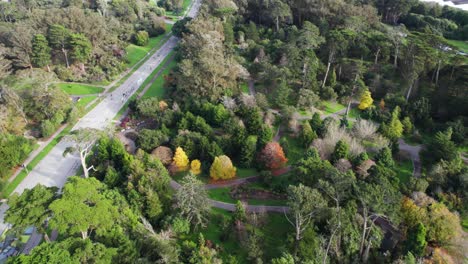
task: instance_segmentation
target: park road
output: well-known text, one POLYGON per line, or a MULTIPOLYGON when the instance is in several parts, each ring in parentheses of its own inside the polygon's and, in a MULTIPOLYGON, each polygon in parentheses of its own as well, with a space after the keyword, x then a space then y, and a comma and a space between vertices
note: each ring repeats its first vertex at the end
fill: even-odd
MULTIPOLYGON (((126 81, 111 93, 101 95, 103 99, 97 106, 78 121, 73 130, 81 128, 93 128, 102 130, 110 126, 114 118, 132 95, 137 91, 139 87, 144 81, 161 63, 176 46, 179 40, 177 37, 172 36, 153 55, 136 70, 132 74, 126 81)), ((69 177, 75 174, 80 165, 80 161, 78 155, 71 155, 63 156, 64 150, 72 144, 62 140, 44 157, 17 187, 14 192, 20 194, 26 189, 30 189, 39 184, 46 186, 54 186, 62 188, 69 177)), ((5 212, 9 208, 5 202, 0 207, 0 235, 7 227, 3 220, 5 212)), ((201 0, 195 0, 186 15, 190 17, 195 17, 201 5, 201 0)))

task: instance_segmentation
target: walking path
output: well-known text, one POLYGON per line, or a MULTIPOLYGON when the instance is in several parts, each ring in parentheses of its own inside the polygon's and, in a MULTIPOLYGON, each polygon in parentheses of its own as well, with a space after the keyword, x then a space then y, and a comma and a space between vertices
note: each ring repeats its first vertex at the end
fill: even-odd
POLYGON ((39 141, 38 143, 40 146, 32 152, 30 153, 28 157, 23 163, 24 167, 19 168, 12 174, 8 180, 8 182, 12 182, 23 169, 28 166, 31 161, 53 140, 56 137, 67 127, 66 123, 65 125, 63 125, 52 135, 45 141, 39 141))

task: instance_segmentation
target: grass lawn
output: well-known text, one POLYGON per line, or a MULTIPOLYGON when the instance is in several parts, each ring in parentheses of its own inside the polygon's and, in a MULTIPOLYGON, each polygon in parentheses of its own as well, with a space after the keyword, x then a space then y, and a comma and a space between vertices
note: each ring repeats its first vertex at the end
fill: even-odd
MULTIPOLYGON (((132 67, 147 55, 147 53, 151 51, 154 48, 161 44, 161 40, 165 38, 166 34, 162 34, 158 36, 150 38, 148 44, 145 46, 139 46, 132 44, 128 45, 126 49, 128 61, 129 61, 127 65, 130 69, 132 67)), ((166 32, 170 32, 172 29, 173 24, 166 24, 166 32)))
POLYGON ((256 169, 252 168, 239 168, 238 166, 236 176, 239 178, 243 178, 247 177, 254 176, 258 175, 259 172, 256 169))
POLYGON ((174 11, 168 11, 166 12, 166 16, 172 18, 174 20, 178 19, 176 18, 183 15, 189 6, 191 2, 191 0, 184 0, 182 6, 182 11, 180 13, 176 14, 175 15, 174 11))
MULTIPOLYGON (((120 118, 127 108, 130 101, 131 101, 136 98, 139 94, 146 86, 152 79, 154 75, 155 74, 161 70, 161 69, 172 55, 172 52, 168 54, 168 55, 159 65, 147 78, 134 94, 130 97, 114 118, 115 119, 116 119, 120 118)), ((161 89, 162 91, 156 92, 153 93, 161 93, 163 94, 163 89, 161 89)), ((148 92, 153 89, 150 87, 146 93, 150 93, 148 92)), ((115 87, 110 90, 117 88, 119 84, 118 83, 115 87)))
POLYGON ((29 240, 30 236, 31 235, 21 235, 20 240, 22 244, 23 242, 23 244, 27 242, 29 240))
MULTIPOLYGON (((163 65, 163 67, 166 67, 161 73, 154 81, 149 88, 145 93, 142 98, 154 97, 163 98, 165 93, 164 87, 163 87, 165 79, 163 78, 166 76, 170 73, 170 71, 176 67, 177 63, 175 60, 170 61, 167 65, 167 60, 171 59, 172 53, 172 51, 166 58, 161 65, 163 65)), ((158 67, 157 72, 152 72, 155 73, 150 75, 151 80, 156 73, 160 71, 160 67, 158 67)))
POLYGON ((361 111, 361 110, 354 108, 350 110, 348 116, 348 118, 354 118, 356 119, 360 117, 361 111))
POLYGON ((341 104, 336 102, 326 101, 324 103, 323 101, 324 111, 328 114, 329 114, 337 112, 345 108, 345 106, 341 104))
POLYGON ((302 144, 299 138, 294 138, 290 136, 286 136, 285 138, 286 138, 288 143, 288 147, 286 151, 286 155, 288 159, 288 164, 293 164, 303 157, 306 149, 302 144))
POLYGON ((409 182, 412 176, 413 170, 413 164, 411 160, 405 160, 401 161, 397 161, 396 163, 397 169, 397 176, 402 184, 405 184, 409 182))
POLYGON ((70 83, 58 83, 57 86, 61 89, 68 94, 75 95, 98 94, 104 91, 104 88, 82 84, 70 83))
POLYGON ((450 44, 456 47, 462 51, 466 53, 468 53, 468 42, 466 41, 452 40, 448 40, 449 44, 450 44))
MULTIPOLYGON (((211 199, 223 202, 235 204, 238 201, 230 196, 230 191, 232 187, 225 187, 223 188, 212 189, 208 190, 208 194, 211 199)), ((264 205, 271 206, 286 205, 286 201, 284 200, 274 200, 252 199, 248 199, 246 204, 253 205, 264 205)))
POLYGON ((76 102, 76 106, 81 106, 85 108, 87 107, 87 105, 95 99, 98 97, 96 96, 85 96, 87 97, 83 97, 79 99, 80 100, 76 102))

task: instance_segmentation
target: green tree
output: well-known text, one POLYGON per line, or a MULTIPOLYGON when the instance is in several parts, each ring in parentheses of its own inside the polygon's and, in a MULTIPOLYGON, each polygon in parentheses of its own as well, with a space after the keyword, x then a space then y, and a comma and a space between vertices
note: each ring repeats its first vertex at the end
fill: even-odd
POLYGON ((291 93, 291 89, 288 85, 286 81, 284 81, 284 80, 280 82, 276 88, 275 95, 275 103, 277 106, 281 106, 288 105, 289 103, 289 97, 291 93))
POLYGON ((405 117, 402 121, 403 128, 404 130, 404 134, 409 135, 411 135, 413 131, 413 125, 410 118, 409 117, 405 117))
POLYGON ((432 164, 437 162, 441 160, 444 160, 449 162, 454 160, 459 157, 459 154, 455 144, 451 139, 452 133, 452 128, 450 127, 444 132, 440 131, 436 133, 435 137, 430 142, 427 147, 427 149, 423 151, 423 156, 425 160, 428 164, 432 164))
POLYGON ((52 47, 56 49, 59 49, 63 54, 66 62, 67 68, 69 67, 68 52, 69 47, 68 45, 68 41, 71 34, 69 30, 63 26, 58 24, 54 24, 49 27, 48 36, 49 42, 52 47))
POLYGON ((240 201, 238 200, 236 203, 236 210, 234 211, 233 218, 236 221, 245 222, 247 218, 247 217, 244 204, 240 201))
POLYGON ((31 60, 34 66, 38 67, 42 67, 47 66, 50 64, 51 60, 51 56, 50 54, 51 50, 49 46, 48 47, 48 42, 45 36, 41 34, 38 34, 34 36, 32 43, 32 53, 31 60))
POLYGON ((399 117, 400 113, 400 109, 397 105, 392 113, 392 115, 389 123, 387 124, 382 124, 381 129, 382 133, 388 138, 392 140, 395 140, 401 137, 403 133, 403 124, 400 122, 399 117))
POLYGON ((12 264, 34 264, 38 263, 59 264, 79 264, 80 262, 76 259, 71 256, 68 250, 64 249, 60 243, 43 243, 34 248, 29 255, 22 254, 18 256, 10 258, 7 263, 12 264))
POLYGON ((408 237, 406 243, 407 250, 412 253, 416 256, 423 256, 427 244, 426 239, 426 229, 424 225, 420 221, 414 228, 410 229, 408 233, 408 237))
POLYGON ((257 137, 253 136, 248 136, 243 145, 241 149, 241 154, 240 158, 242 166, 248 168, 252 166, 252 163, 255 157, 256 150, 257 146, 257 137))
POLYGON ((146 46, 148 44, 149 38, 148 32, 144 31, 138 31, 135 35, 135 41, 136 45, 141 46, 146 46))
POLYGON ((176 192, 175 197, 176 202, 176 206, 180 211, 180 215, 195 226, 205 226, 206 218, 210 211, 210 200, 209 202, 207 191, 205 190, 203 182, 197 179, 195 175, 188 173, 182 180, 180 187, 176 192))
POLYGON ((309 145, 312 144, 313 140, 317 138, 317 135, 314 130, 313 130, 308 122, 305 122, 302 126, 301 139, 305 147, 311 146, 309 145))
POLYGON ((272 140, 273 136, 273 132, 271 128, 267 125, 263 124, 261 127, 261 130, 258 131, 259 133, 257 141, 257 149, 259 149, 263 148, 266 144, 272 140))
POLYGON ((105 189, 105 186, 95 178, 88 178, 86 179, 75 176, 69 178, 68 182, 65 184, 61 198, 51 203, 49 207, 53 214, 53 217, 50 222, 51 227, 55 228, 61 233, 65 233, 72 236, 77 233, 81 234, 82 239, 86 239, 91 231, 96 231, 97 234, 101 234, 113 226, 118 214, 116 209, 109 200, 104 197, 102 193, 105 189))
POLYGON ((335 148, 333 154, 332 152, 331 161, 334 163, 338 161, 340 159, 347 159, 349 154, 349 147, 347 143, 342 140, 340 140, 336 143, 335 148))
POLYGON ((300 184, 297 186, 288 186, 288 200, 289 212, 286 216, 287 220, 294 227, 295 239, 297 243, 302 239, 302 235, 304 231, 311 223, 314 216, 315 216, 319 209, 325 207, 326 203, 321 194, 315 189, 300 184))
POLYGON ((358 107, 360 110, 364 110, 372 106, 373 100, 371 96, 371 95, 370 91, 366 90, 362 95, 360 101, 360 103, 358 107))
POLYGON ((377 163, 377 164, 387 168, 393 168, 395 165, 390 148, 386 147, 380 150, 376 157, 377 163))
POLYGON ((72 59, 78 62, 82 63, 86 62, 89 58, 91 54, 92 49, 92 45, 88 38, 85 35, 81 34, 71 34, 69 38, 70 54, 72 59))
POLYGON ((56 197, 57 187, 46 187, 42 185, 37 185, 32 189, 27 189, 20 195, 15 193, 9 197, 8 202, 9 209, 5 212, 5 221, 13 225, 13 228, 21 231, 30 226, 36 227, 39 232, 44 234, 46 241, 50 242, 49 238, 46 233, 45 222, 51 215, 51 211, 49 210, 49 206, 56 197))

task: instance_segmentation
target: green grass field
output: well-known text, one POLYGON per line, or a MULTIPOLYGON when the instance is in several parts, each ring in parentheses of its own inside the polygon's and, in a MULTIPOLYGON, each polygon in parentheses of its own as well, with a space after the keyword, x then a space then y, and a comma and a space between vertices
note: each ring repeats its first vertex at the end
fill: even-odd
POLYGON ((413 170, 413 164, 411 160, 402 160, 404 161, 400 161, 396 162, 397 170, 397 176, 402 184, 405 184, 409 182, 412 176, 413 170))
MULTIPOLYGON (((132 44, 128 45, 126 49, 128 61, 129 61, 128 66, 130 68, 132 67, 147 55, 148 52, 162 44, 162 40, 165 38, 166 34, 162 34, 162 35, 155 37, 150 38, 148 44, 145 46, 139 46, 132 44)), ((170 32, 172 29, 173 24, 166 24, 166 32, 170 32)))
MULTIPOLYGON (((222 188, 212 189, 208 190, 208 194, 211 199, 223 202, 235 204, 238 200, 231 198, 230 193, 231 187, 226 187, 222 188)), ((253 205, 263 205, 272 206, 285 205, 287 201, 283 200, 277 200, 255 199, 248 199, 246 204, 253 205)))
POLYGON ((345 108, 345 106, 339 103, 335 102, 325 101, 324 103, 323 101, 324 111, 328 114, 329 114, 337 112, 345 108))
POLYGON ((98 94, 104 91, 104 88, 95 86, 86 85, 86 84, 66 83, 58 83, 57 86, 61 89, 68 94, 73 95, 81 95, 94 94, 98 94))
MULTIPOLYGON (((175 60, 170 61, 167 65, 166 63, 172 56, 172 51, 166 58, 164 62, 162 63, 163 67, 166 67, 161 73, 154 81, 149 88, 145 93, 142 98, 154 97, 163 98, 165 93, 164 87, 163 87, 165 79, 163 78, 166 76, 170 73, 170 71, 176 67, 177 63, 175 60)), ((156 74, 161 69, 157 69, 157 71, 152 73, 149 78, 153 78, 153 74, 156 74)))
POLYGON ((468 42, 466 41, 452 40, 448 40, 448 43, 456 47, 462 51, 466 53, 468 53, 468 42))
POLYGON ((293 164, 303 157, 306 148, 302 144, 299 138, 295 138, 288 136, 284 137, 287 139, 289 145, 287 150, 286 151, 286 156, 288 159, 288 164, 293 164))
POLYGON ((166 17, 168 17, 174 20, 178 19, 176 18, 183 15, 189 6, 191 2, 191 0, 184 0, 182 6, 182 11, 178 14, 176 14, 172 11, 167 11, 166 13, 166 17))
POLYGON ((88 96, 80 98, 80 100, 75 104, 78 106, 80 106, 86 108, 90 102, 92 102, 95 98, 96 100, 97 96, 88 96))

